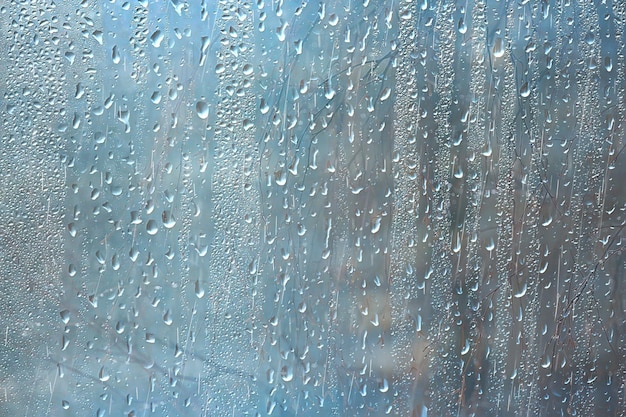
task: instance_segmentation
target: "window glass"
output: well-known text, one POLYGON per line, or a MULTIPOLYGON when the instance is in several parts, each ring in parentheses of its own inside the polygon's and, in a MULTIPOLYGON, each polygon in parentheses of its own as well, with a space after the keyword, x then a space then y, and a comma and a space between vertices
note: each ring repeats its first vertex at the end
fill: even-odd
POLYGON ((622 2, 468 0, 464 1, 104 0, 6 0, 0 7, 1 96, 0 225, 0 414, 10 416, 305 416, 322 415, 505 416, 618 415, 625 412, 626 296, 624 124, 626 109, 624 36, 626 7, 622 2))

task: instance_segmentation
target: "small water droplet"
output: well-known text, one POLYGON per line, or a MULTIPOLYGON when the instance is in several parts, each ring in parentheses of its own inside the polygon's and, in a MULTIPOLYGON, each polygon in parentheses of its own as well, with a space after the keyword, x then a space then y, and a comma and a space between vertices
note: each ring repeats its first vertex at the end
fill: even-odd
POLYGON ((604 58, 604 68, 605 68, 607 72, 612 72, 613 66, 613 61, 611 57, 608 56, 604 58))
POLYGON ((461 355, 465 355, 468 353, 469 353, 471 346, 469 342, 469 339, 465 339, 465 344, 462 350, 461 351, 461 355))
POLYGON ((100 381, 105 382, 109 380, 110 378, 110 376, 106 371, 104 367, 101 367, 98 377, 99 377, 100 381))
POLYGON ((71 237, 75 237, 77 233, 77 230, 75 225, 73 222, 68 224, 68 230, 71 237))
POLYGON ((165 227, 169 229, 173 228, 176 224, 176 220, 173 214, 172 214, 170 210, 164 210, 162 214, 162 220, 165 227))
POLYGON ((281 372, 281 378, 286 382, 292 381, 294 377, 293 367, 291 366, 287 366, 287 365, 282 367, 281 372))
POLYGON ((521 298, 525 296, 527 292, 527 284, 525 281, 524 283, 519 290, 514 295, 515 298, 521 298))
POLYGON ((382 92, 380 97, 380 101, 382 102, 388 99, 391 95, 392 89, 388 87, 385 87, 382 92))
POLYGON ((376 234, 380 229, 381 225, 381 221, 382 217, 380 216, 376 216, 371 226, 371 232, 372 234, 376 234))
POLYGON ((164 38, 164 34, 161 30, 157 30, 151 35, 150 39, 152 43, 153 46, 157 48, 160 47, 161 44, 164 38))
POLYGON ((279 41, 282 42, 286 39, 286 30, 288 26, 288 22, 284 22, 282 25, 276 28, 276 34, 278 38, 279 41))
POLYGON ((170 309, 166 310, 163 316, 163 320, 166 325, 171 325, 173 321, 172 319, 170 309))
POLYGON ((70 320, 70 311, 68 310, 62 310, 60 313, 61 318, 64 324, 68 324, 70 320))
POLYGON ((464 17, 461 17, 458 23, 458 30, 460 34, 465 34, 467 31, 467 26, 465 22, 464 17))
POLYGON ((205 293, 204 289, 201 284, 199 280, 196 280, 195 287, 195 293, 198 298, 203 298, 203 297, 205 293))
POLYGON ((504 55, 505 51, 504 47, 504 43, 501 37, 497 37, 494 42, 493 51, 493 56, 496 58, 500 58, 504 55))
POLYGON ((207 119, 209 115, 209 108, 208 104, 204 101, 201 100, 196 103, 196 112, 199 118, 203 119, 207 119))
POLYGON ((530 93, 530 88, 528 82, 524 82, 520 89, 520 95, 524 98, 525 98, 529 97, 530 93))
POLYGON ((120 266, 121 266, 120 263, 119 258, 117 254, 112 255, 111 264, 113 270, 119 270, 120 266))
POLYGON ((274 174, 275 176, 275 183, 280 186, 284 186, 286 184, 287 180, 287 178, 286 171, 279 171, 274 174))
POLYGON ((149 220, 146 225, 147 233, 150 235, 156 235, 158 231, 158 226, 155 220, 149 220))
POLYGON ((114 64, 118 64, 121 60, 121 57, 117 46, 115 44, 112 49, 112 60, 114 64))
POLYGON ((382 394, 383 393, 387 392, 389 389, 389 384, 387 378, 383 378, 381 382, 380 381, 379 390, 382 394))

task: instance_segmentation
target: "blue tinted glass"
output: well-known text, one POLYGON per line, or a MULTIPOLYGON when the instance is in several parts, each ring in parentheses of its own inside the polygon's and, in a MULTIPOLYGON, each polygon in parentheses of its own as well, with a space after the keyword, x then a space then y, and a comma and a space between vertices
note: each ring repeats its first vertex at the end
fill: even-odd
POLYGON ((620 415, 625 412, 626 296, 624 120, 626 99, 624 39, 626 7, 622 2, 468 0, 464 1, 118 0, 7 0, 0 5, 0 136, 0 263, 0 416, 505 416, 620 415))

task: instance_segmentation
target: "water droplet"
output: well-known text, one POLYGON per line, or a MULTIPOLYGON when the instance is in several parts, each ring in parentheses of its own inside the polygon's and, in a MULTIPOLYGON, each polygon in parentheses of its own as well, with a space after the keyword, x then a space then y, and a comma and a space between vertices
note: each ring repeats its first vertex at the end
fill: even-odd
POLYGON ((494 42, 493 51, 493 56, 496 58, 500 58, 503 56, 505 52, 504 43, 501 37, 497 37, 494 42))
POLYGON ((147 233, 150 235, 156 235, 158 231, 158 226, 155 220, 149 220, 146 225, 147 233))
POLYGON ((164 210, 162 214, 162 220, 165 227, 169 229, 173 228, 176 224, 176 220, 173 214, 172 214, 170 210, 164 210))
POLYGON ((268 400, 267 404, 267 408, 266 410, 268 415, 272 415, 276 405, 276 402, 272 400, 268 400))
POLYGON ((286 184, 287 180, 287 178, 286 171, 282 170, 283 171, 276 172, 275 175, 275 183, 280 186, 284 186, 286 184))
POLYGON ((254 123, 249 119, 244 119, 242 123, 243 128, 246 132, 254 127, 254 123))
POLYGON ((208 104, 204 101, 198 101, 196 104, 196 112, 199 118, 203 119, 207 119, 209 115, 209 108, 208 104))
POLYGON ((69 51, 64 54, 64 55, 66 59, 67 59, 71 66, 72 63, 73 65, 76 56, 74 52, 69 51))
POLYGON ((294 377, 293 367, 291 366, 287 366, 287 365, 282 367, 281 372, 281 378, 286 382, 292 381, 294 377))
POLYGON ((108 374, 103 366, 100 370, 99 373, 98 378, 99 376, 100 381, 105 382, 109 380, 110 379, 110 375, 108 374))
POLYGON ((121 321, 118 321, 115 326, 115 329, 118 334, 122 334, 125 330, 125 323, 121 321))
POLYGON ((170 326, 172 323, 173 322, 171 313, 169 309, 167 310, 166 310, 163 316, 163 320, 166 325, 170 326))
POLYGON ((471 346, 469 340, 470 339, 465 339, 465 343, 463 348, 461 351, 461 355, 465 355, 468 353, 469 353, 471 346))
POLYGON ((464 17, 461 17, 458 23, 458 30, 460 34, 465 34, 467 31, 467 26, 465 22, 464 17))
POLYGON ((515 298, 521 298, 525 296, 527 292, 527 284, 525 281, 524 283, 514 295, 515 298))
POLYGON ((119 270, 120 266, 121 266, 120 263, 119 258, 116 253, 112 256, 111 263, 112 269, 116 271, 119 270))
POLYGON ((245 64, 242 69, 242 71, 244 75, 248 76, 252 75, 253 71, 253 66, 250 64, 245 64))
POLYGON ((70 339, 64 334, 61 339, 61 350, 64 351, 66 350, 70 342, 70 339))
POLYGON ((388 87, 385 87, 382 92, 380 97, 380 101, 382 102, 388 99, 391 95, 392 89, 388 87))
POLYGON ((284 22, 281 26, 276 28, 276 34, 278 38, 279 41, 282 42, 286 39, 286 30, 288 26, 288 22, 284 22))
POLYGON ((154 104, 158 104, 161 102, 162 98, 162 94, 158 91, 154 91, 151 96, 150 98, 151 100, 154 104))
POLYGON ((389 389, 389 384, 387 378, 383 378, 379 385, 379 391, 382 393, 384 393, 388 391, 389 389))
POLYGON ((61 318, 64 324, 68 324, 70 320, 70 314, 69 310, 62 310, 60 313, 61 318))
POLYGON ((608 56, 604 58, 604 67, 607 72, 612 72, 613 66, 613 61, 611 57, 608 56))
POLYGON ((198 298, 203 298, 205 293, 204 289, 199 280, 196 280, 195 287, 195 293, 198 298))
POLYGON ((121 58, 117 45, 114 45, 112 49, 112 60, 114 64, 118 64, 121 60, 121 58))
POLYGON ((150 39, 152 43, 153 46, 157 48, 160 47, 161 44, 164 38, 164 34, 161 30, 157 30, 151 35, 150 39))
POLYGON ((529 97, 530 93, 530 88, 528 82, 524 82, 520 89, 520 95, 524 98, 525 98, 529 97))
POLYGON ((371 227, 371 232, 372 234, 376 234, 380 229, 381 225, 381 221, 382 217, 380 216, 376 216, 373 221, 371 227))

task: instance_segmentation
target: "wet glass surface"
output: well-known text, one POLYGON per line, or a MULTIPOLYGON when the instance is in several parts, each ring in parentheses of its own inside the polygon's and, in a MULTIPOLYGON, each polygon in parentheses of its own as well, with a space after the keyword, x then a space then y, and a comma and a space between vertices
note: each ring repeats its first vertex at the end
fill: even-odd
POLYGON ((0 4, 0 144, 0 263, 0 415, 13 416, 500 416, 624 415, 625 411, 626 346, 624 128, 626 108, 624 36, 626 7, 622 2, 532 1, 341 1, 31 0, 0 4))

